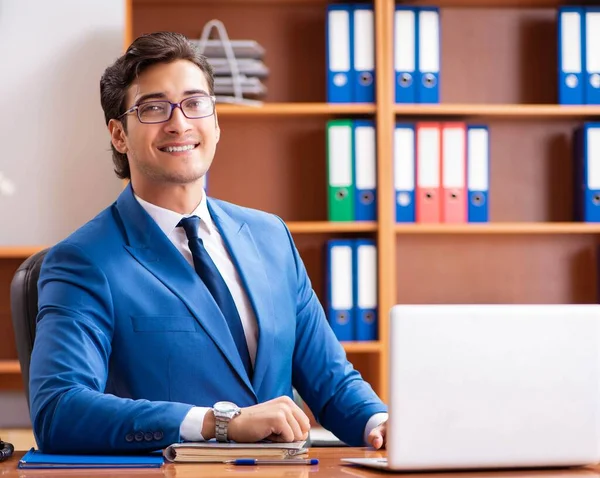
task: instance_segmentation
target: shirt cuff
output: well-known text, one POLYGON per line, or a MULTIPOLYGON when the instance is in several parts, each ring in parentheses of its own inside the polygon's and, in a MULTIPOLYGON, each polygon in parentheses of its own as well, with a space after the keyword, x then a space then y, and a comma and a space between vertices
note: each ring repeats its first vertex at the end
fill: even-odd
POLYGON ((371 431, 385 421, 388 420, 388 413, 376 413, 369 419, 365 427, 363 439, 364 443, 368 445, 367 439, 371 431))
POLYGON ((211 409, 206 407, 194 407, 187 413, 180 426, 180 436, 183 441, 205 441, 205 439, 202 435, 202 432, 205 415, 211 409))

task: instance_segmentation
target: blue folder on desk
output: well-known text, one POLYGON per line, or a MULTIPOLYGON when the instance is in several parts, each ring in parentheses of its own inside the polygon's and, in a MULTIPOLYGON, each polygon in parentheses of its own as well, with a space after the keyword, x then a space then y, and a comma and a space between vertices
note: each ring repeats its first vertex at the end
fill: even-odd
POLYGON ((46 454, 32 448, 20 460, 18 464, 18 469, 39 469, 84 468, 88 469, 97 468, 158 468, 162 466, 163 462, 163 457, 160 451, 148 454, 124 455, 74 455, 46 454))

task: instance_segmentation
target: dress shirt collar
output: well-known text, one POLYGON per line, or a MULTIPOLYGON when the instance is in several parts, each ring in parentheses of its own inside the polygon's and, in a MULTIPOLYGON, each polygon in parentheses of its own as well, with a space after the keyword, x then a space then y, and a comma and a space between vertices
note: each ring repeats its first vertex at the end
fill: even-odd
POLYGON ((154 220, 166 236, 170 237, 173 232, 182 218, 197 215, 201 220, 201 225, 210 235, 212 231, 213 222, 208 209, 206 193, 203 191, 201 200, 197 207, 191 214, 185 215, 179 213, 153 204, 146 201, 137 196, 134 191, 134 197, 144 209, 154 220))

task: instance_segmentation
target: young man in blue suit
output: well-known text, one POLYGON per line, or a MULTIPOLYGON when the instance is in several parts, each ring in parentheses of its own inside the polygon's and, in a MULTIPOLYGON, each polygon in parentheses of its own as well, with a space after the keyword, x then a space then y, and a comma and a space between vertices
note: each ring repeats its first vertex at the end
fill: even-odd
POLYGON ((276 216, 205 197, 201 181, 212 163, 220 133, 213 93, 214 82, 210 65, 181 35, 163 32, 139 37, 101 78, 101 101, 112 142, 115 171, 119 177, 132 180, 114 204, 47 253, 39 281, 39 314, 30 372, 31 415, 37 441, 42 451, 55 453, 122 452, 161 449, 174 442, 213 439, 253 442, 264 439, 287 441, 307 439, 309 419, 291 399, 294 386, 324 426, 350 445, 385 446, 386 407, 353 368, 330 328, 286 225, 276 216))

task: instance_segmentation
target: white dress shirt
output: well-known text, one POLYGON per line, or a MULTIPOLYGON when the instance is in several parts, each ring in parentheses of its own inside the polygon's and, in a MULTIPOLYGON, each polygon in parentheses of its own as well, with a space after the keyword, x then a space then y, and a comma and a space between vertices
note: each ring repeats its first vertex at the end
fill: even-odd
MULTIPOLYGON (((207 251, 223 278, 228 287, 237 308, 242 324, 252 365, 255 361, 258 341, 258 330, 257 321, 253 310, 234 264, 229 255, 219 231, 210 215, 205 193, 196 209, 189 215, 183 215, 168 209, 157 206, 146 201, 134 194, 135 198, 144 209, 154 220, 163 232, 186 259, 192 268, 194 267, 192 255, 184 229, 176 226, 182 218, 196 215, 201 219, 198 233, 207 251)), ((182 422, 180 429, 181 438, 186 441, 205 441, 201 433, 205 415, 211 409, 207 407, 192 407, 182 422)), ((372 429, 387 419, 387 413, 379 413, 372 416, 367 423, 364 433, 364 442, 372 429)))

